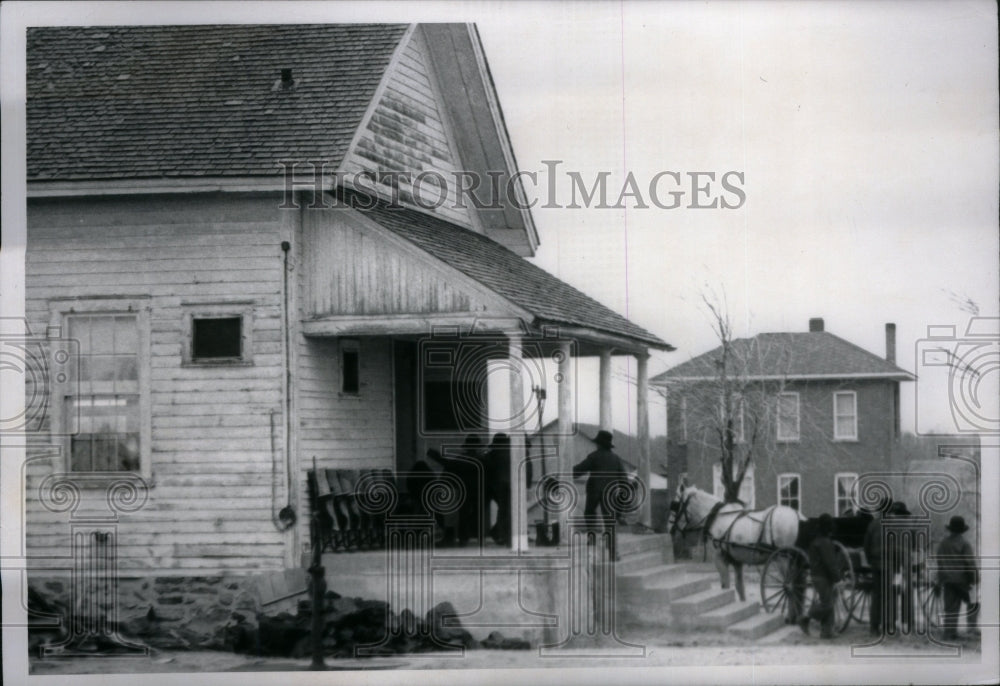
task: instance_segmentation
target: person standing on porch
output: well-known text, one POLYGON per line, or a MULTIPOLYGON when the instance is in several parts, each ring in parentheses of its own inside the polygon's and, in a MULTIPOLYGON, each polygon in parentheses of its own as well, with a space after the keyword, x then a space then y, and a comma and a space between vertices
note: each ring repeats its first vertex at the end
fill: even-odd
POLYGON ((958 616, 963 601, 967 608, 967 633, 972 636, 978 635, 978 605, 974 603, 971 592, 973 587, 977 582, 977 567, 973 550, 963 535, 969 528, 962 516, 953 516, 946 528, 950 534, 940 542, 936 550, 937 560, 936 584, 943 596, 943 638, 948 641, 957 639, 958 616))
POLYGON ((494 437, 486 457, 486 463, 487 489, 490 501, 496 504, 497 510, 496 520, 490 529, 489 534, 496 544, 505 546, 510 544, 511 529, 510 518, 510 437, 504 433, 497 433, 494 437))
POLYGON ((590 474, 587 482, 584 515, 588 525, 605 534, 608 538, 610 559, 618 560, 614 538, 614 530, 617 514, 611 502, 612 491, 627 481, 628 472, 623 461, 613 450, 613 437, 610 431, 600 430, 592 441, 599 447, 573 468, 574 478, 579 478, 586 473, 590 474), (598 506, 602 514, 597 515, 598 506))

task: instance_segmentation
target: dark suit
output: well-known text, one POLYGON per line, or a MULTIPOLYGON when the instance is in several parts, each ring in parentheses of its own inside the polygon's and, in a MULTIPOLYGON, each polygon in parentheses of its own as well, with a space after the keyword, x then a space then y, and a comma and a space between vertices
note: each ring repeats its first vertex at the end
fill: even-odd
POLYGON ((590 474, 586 486, 586 496, 584 514, 588 524, 608 534, 610 557, 615 558, 614 533, 615 520, 617 513, 609 498, 613 489, 627 481, 627 471, 623 462, 610 448, 600 447, 573 468, 574 478, 578 478, 586 473, 590 474), (596 515, 600 506, 601 516, 596 515))
POLYGON ((953 533, 938 544, 937 552, 940 568, 937 575, 937 580, 941 587, 943 595, 943 607, 944 639, 953 639, 957 637, 958 618, 962 602, 968 607, 968 630, 973 631, 977 628, 978 607, 974 607, 970 591, 977 580, 977 573, 975 557, 971 546, 961 534, 953 533))
POLYGON ((813 587, 816 592, 816 596, 809 611, 808 616, 819 621, 821 625, 821 637, 826 638, 832 637, 835 617, 834 604, 834 586, 840 579, 842 571, 835 553, 835 549, 831 540, 826 534, 820 534, 811 543, 808 552, 810 571, 813 587))

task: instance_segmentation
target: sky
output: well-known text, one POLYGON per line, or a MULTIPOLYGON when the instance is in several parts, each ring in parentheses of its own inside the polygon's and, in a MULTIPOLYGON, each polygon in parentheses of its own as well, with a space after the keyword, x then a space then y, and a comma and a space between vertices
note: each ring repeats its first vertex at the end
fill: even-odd
MULTIPOLYGON (((903 429, 923 432, 962 430, 953 408, 972 404, 972 423, 997 428, 1000 363, 996 332, 1000 293, 998 228, 997 9, 992 2, 830 2, 605 2, 201 3, 195 16, 187 3, 8 4, 8 17, 23 10, 36 23, 146 23, 416 21, 467 21, 477 23, 519 169, 540 174, 529 195, 545 205, 546 161, 560 161, 554 175, 558 202, 568 205, 574 172, 589 186, 605 173, 610 205, 630 173, 647 207, 628 197, 623 208, 534 208, 541 245, 533 261, 676 346, 676 352, 653 354, 651 376, 717 345, 701 298, 705 293, 723 303, 738 337, 768 331, 804 331, 810 317, 824 317, 826 330, 877 354, 884 355, 884 324, 897 324, 897 364, 918 376, 918 382, 902 384, 903 429), (977 366, 978 376, 949 379, 947 368, 924 363, 926 349, 946 349, 977 366), (647 190, 653 178, 666 205, 669 190, 684 190, 680 208, 662 209, 652 203, 647 190), (963 300, 975 302, 991 339, 965 335, 971 318, 963 300), (928 327, 954 326, 953 337, 927 342, 928 327), (698 172, 706 194, 691 193, 691 175, 698 172), (719 183, 726 174, 741 194, 726 193, 719 183), (715 200, 737 207, 696 208, 715 200)), ((596 360, 580 362, 577 419, 597 422, 596 360)), ((634 388, 620 380, 613 403, 614 427, 634 432, 636 424, 634 388)), ((664 432, 664 413, 653 397, 652 434, 664 432)), ((634 373, 634 361, 619 357, 615 378, 634 373)))
MULTIPOLYGON (((589 184, 606 170, 611 205, 630 171, 642 187, 659 172, 743 172, 745 201, 738 209, 689 209, 690 191, 678 209, 639 208, 626 201, 627 209, 534 209, 542 243, 534 261, 673 344, 678 351, 653 356, 652 375, 717 346, 701 297, 706 293, 724 303, 737 335, 807 330, 809 317, 824 317, 826 330, 883 356, 886 321, 897 324, 897 364, 918 376, 918 383, 903 384, 903 430, 956 431, 978 421, 995 428, 1000 356, 996 348, 998 286, 998 181, 996 9, 993 3, 804 2, 521 5, 478 24, 520 169, 546 171, 544 160, 561 160, 559 189, 567 199, 572 187, 564 171, 577 170, 589 184), (950 379, 922 350, 948 349, 978 366, 979 377, 950 379), (984 403, 967 422, 952 416, 949 387, 984 403), (965 335, 971 316, 963 300, 975 302, 993 341, 965 335), (956 326, 954 340, 927 340, 928 326, 956 326)), ((633 400, 619 387, 615 404, 615 426, 634 429, 633 400)), ((579 412, 593 421, 596 405, 582 396, 579 412)), ((661 417, 653 416, 653 432, 662 431, 661 417)), ((596 379, 579 384, 596 392, 596 379)))

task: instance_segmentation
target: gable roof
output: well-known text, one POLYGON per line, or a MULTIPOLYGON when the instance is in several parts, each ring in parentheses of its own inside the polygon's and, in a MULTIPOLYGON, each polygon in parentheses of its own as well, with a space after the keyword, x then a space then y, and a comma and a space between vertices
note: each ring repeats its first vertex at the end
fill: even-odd
MULTIPOLYGON (((747 363, 733 363, 728 372, 733 374, 738 372, 751 378, 801 379, 876 378, 900 381, 913 380, 913 375, 890 362, 828 332, 810 332, 761 333, 751 338, 736 339, 732 343, 733 358, 747 363)), ((663 385, 671 381, 708 380, 716 378, 716 360, 721 358, 722 345, 712 350, 674 367, 653 378, 650 382, 663 385)))
POLYGON ((408 26, 380 24, 344 24, 336 25, 146 26, 100 27, 32 27, 27 33, 27 176, 30 181, 97 179, 276 175, 282 173, 281 160, 327 159, 333 169, 341 160, 408 26), (281 88, 281 69, 292 69, 293 88, 281 88))
POLYGON ((584 327, 637 341, 644 346, 667 350, 674 349, 668 343, 489 238, 417 211, 379 201, 373 209, 362 209, 371 202, 366 198, 360 203, 352 202, 352 197, 358 197, 351 191, 341 191, 338 198, 346 204, 355 206, 363 215, 414 244, 427 253, 463 273, 509 301, 530 312, 542 323, 560 324, 584 327))

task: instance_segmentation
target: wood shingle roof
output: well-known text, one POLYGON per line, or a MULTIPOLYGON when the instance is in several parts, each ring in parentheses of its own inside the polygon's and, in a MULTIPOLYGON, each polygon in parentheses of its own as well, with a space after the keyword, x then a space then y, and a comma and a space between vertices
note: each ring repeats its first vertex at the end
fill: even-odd
POLYGON ((326 160, 333 170, 341 161, 407 25, 341 24, 337 25, 55 27, 29 28, 27 38, 27 176, 30 181, 277 175, 282 173, 281 160, 326 160), (283 88, 280 75, 289 68, 294 84, 283 88))

